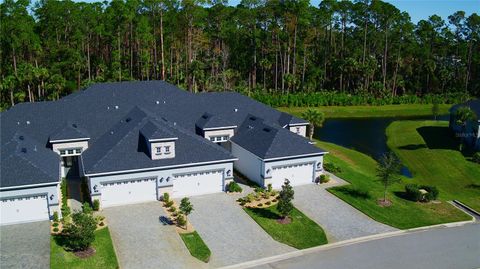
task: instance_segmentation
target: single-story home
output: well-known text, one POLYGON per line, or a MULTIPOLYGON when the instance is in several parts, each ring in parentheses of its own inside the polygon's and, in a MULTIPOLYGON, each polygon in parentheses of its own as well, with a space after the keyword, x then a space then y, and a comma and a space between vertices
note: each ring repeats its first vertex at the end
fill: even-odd
POLYGON ((293 185, 312 183, 318 175, 322 173, 323 156, 326 152, 313 145, 305 138, 308 122, 271 108, 240 94, 231 92, 192 94, 163 81, 125 82, 96 84, 56 101, 19 104, 0 114, 1 126, 1 155, 0 188, 1 224, 8 224, 51 219, 55 210, 60 214, 61 193, 60 184, 62 179, 85 177, 92 201, 99 200, 102 208, 106 207, 157 200, 167 191, 173 198, 213 193, 225 191, 226 185, 234 179, 234 169, 264 187, 271 183, 274 188, 280 188, 285 179, 289 179, 293 185))
POLYGON ((473 99, 475 100, 470 100, 464 103, 455 105, 450 108, 450 116, 449 125, 457 137, 462 138, 464 144, 472 149, 476 150, 480 150, 480 134, 479 130, 480 126, 480 99, 473 99), (471 109, 475 114, 477 116, 476 120, 467 121, 465 126, 458 124, 456 118, 456 111, 461 107, 467 107, 471 109))

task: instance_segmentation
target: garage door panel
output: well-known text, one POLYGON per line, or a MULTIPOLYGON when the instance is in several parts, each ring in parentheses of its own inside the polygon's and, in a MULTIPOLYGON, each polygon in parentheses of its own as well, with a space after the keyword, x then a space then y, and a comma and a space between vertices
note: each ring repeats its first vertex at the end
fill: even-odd
POLYGON ((206 194, 215 193, 223 191, 223 171, 220 170, 218 171, 198 172, 180 175, 176 175, 174 180, 173 187, 173 192, 172 197, 177 198, 181 197, 199 195, 206 194))
POLYGON ((273 168, 272 177, 272 187, 278 189, 283 185, 285 179, 289 179, 292 186, 301 185, 312 183, 313 179, 313 172, 314 170, 313 163, 304 163, 302 164, 294 164, 279 166, 273 168))
POLYGON ((139 180, 135 180, 121 181, 118 182, 102 183, 103 187, 102 192, 102 207, 106 207, 120 205, 153 201, 155 201, 157 197, 156 188, 156 179, 143 179, 139 180))
POLYGON ((3 199, 0 203, 0 224, 11 224, 38 221, 48 220, 49 218, 48 204, 46 195, 37 195, 33 196, 27 197, 22 197, 3 199))

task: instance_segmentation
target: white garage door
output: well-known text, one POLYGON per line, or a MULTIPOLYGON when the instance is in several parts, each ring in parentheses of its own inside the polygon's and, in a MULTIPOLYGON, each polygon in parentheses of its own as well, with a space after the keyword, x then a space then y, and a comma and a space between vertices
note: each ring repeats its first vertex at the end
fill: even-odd
POLYGON ((144 202, 151 201, 155 201, 157 197, 156 190, 156 179, 134 179, 126 181, 116 182, 102 183, 103 187, 101 197, 102 207, 107 207, 111 206, 128 204, 144 202))
POLYGON ((287 178, 292 186, 306 184, 313 182, 313 163, 302 163, 298 164, 293 164, 275 167, 273 167, 272 178, 272 187, 279 190, 287 178))
POLYGON ((38 195, 36 196, 25 197, 19 198, 10 198, 2 199, 0 206, 1 219, 0 224, 9 224, 47 220, 49 219, 47 196, 45 195, 38 195))
POLYGON ((173 189, 173 197, 178 198, 182 197, 199 195, 204 194, 214 193, 223 191, 223 173, 222 169, 217 171, 198 172, 176 175, 174 176, 173 189))

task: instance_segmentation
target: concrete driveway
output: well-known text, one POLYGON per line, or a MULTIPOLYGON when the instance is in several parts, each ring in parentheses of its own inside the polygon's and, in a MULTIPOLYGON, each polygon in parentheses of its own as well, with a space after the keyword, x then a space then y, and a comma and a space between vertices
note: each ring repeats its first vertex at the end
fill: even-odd
POLYGON ((204 268, 205 264, 192 257, 188 251, 180 237, 172 226, 166 223, 166 214, 159 202, 146 203, 114 207, 104 209, 102 213, 105 216, 108 223, 121 269, 142 268, 204 268))
POLYGON ((224 266, 288 252, 295 249, 274 240, 249 216, 242 209, 235 201, 239 195, 231 195, 224 193, 214 194, 194 197, 190 198, 195 210, 188 216, 191 223, 211 250, 212 254, 209 264, 214 267, 224 266))
POLYGON ((50 267, 50 221, 42 221, 23 224, 0 226, 0 258, 0 268, 4 269, 11 268, 39 268, 41 269, 50 267))
MULTIPOLYGON (((294 187, 295 195, 293 202, 295 206, 312 219, 322 226, 327 234, 329 242, 339 241, 380 233, 388 232, 398 230, 394 228, 375 221, 369 217, 327 191, 323 185, 308 184, 308 185, 294 187)), ((327 187, 331 187, 330 183, 327 187)))

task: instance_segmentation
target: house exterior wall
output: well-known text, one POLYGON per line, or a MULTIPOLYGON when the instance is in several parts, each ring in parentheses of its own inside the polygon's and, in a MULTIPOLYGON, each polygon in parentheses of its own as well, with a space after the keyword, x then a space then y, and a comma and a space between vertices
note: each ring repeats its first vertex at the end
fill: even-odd
POLYGON ((289 130, 294 133, 295 133, 304 137, 306 137, 307 127, 307 125, 300 125, 298 126, 289 126, 289 130), (298 132, 297 130, 298 127, 298 132))
POLYGON ((152 160, 165 159, 174 158, 175 156, 175 141, 169 141, 165 142, 151 142, 150 147, 150 152, 152 159, 152 160), (156 149, 157 147, 161 147, 161 153, 157 153, 156 149), (169 153, 166 152, 165 148, 166 146, 170 146, 169 153))
POLYGON ((262 172, 265 179, 265 186, 276 181, 283 181, 283 178, 276 178, 272 177, 274 173, 273 172, 274 168, 282 166, 291 166, 295 165, 308 163, 313 165, 310 177, 311 177, 311 182, 313 183, 315 179, 323 173, 323 155, 318 156, 306 157, 301 157, 283 160, 273 161, 266 161, 264 165, 264 169, 262 172))
POLYGON ((171 193, 174 182, 174 175, 188 173, 206 171, 222 170, 224 181, 227 181, 233 179, 233 162, 224 162, 226 163, 209 164, 198 166, 170 169, 161 169, 160 166, 158 170, 148 171, 144 171, 128 173, 120 173, 112 175, 90 176, 88 182, 90 192, 92 197, 92 202, 95 198, 100 200, 102 189, 102 182, 108 182, 123 181, 132 179, 147 178, 156 178, 157 186, 157 199, 161 198, 165 192, 171 193))
MULTIPOLYGON (((78 141, 74 142, 68 142, 56 143, 52 143, 52 150, 58 154, 60 155, 60 150, 67 149, 67 150, 70 149, 81 148, 83 153, 87 148, 88 150, 88 141, 78 141)), ((74 156, 79 155, 81 154, 75 154, 75 153, 69 156, 74 156)), ((67 156, 68 156, 68 154, 64 155, 67 156)))
POLYGON ((449 126, 454 133, 457 138, 461 138, 467 146, 476 150, 480 150, 480 121, 467 121, 465 128, 455 122, 455 117, 453 113, 450 116, 449 126))
POLYGON ((238 160, 234 162, 234 168, 251 180, 257 183, 263 187, 264 183, 262 176, 263 165, 263 161, 257 156, 241 147, 237 144, 231 141, 231 151, 232 155, 238 158, 238 160))
POLYGON ((62 215, 59 209, 60 187, 60 182, 57 183, 52 183, 52 185, 41 186, 35 187, 30 187, 28 188, 20 186, 16 189, 0 190, 0 199, 20 197, 24 197, 38 195, 47 195, 47 199, 49 210, 49 216, 52 220, 54 211, 58 211, 59 217, 62 215))
POLYGON ((233 135, 234 137, 234 130, 232 127, 232 129, 214 130, 205 130, 204 133, 204 138, 210 140, 211 137, 220 136, 228 136, 230 139, 233 135))

